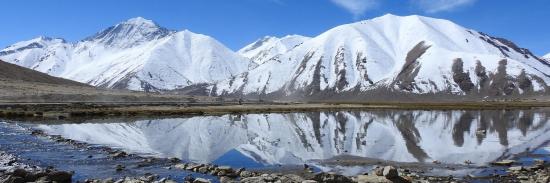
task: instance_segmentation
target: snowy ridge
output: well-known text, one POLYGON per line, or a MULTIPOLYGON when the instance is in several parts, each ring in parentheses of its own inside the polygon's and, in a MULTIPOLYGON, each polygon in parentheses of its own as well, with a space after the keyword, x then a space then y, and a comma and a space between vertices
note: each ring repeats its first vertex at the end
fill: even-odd
POLYGON ((311 38, 298 35, 290 35, 282 38, 267 36, 254 42, 254 43, 248 45, 239 50, 238 53, 250 59, 258 64, 262 64, 266 62, 274 57, 287 52, 291 50, 300 45, 311 38))
POLYGON ((210 37, 185 30, 176 32, 159 26, 152 21, 137 17, 108 28, 90 37, 76 43, 67 43, 60 39, 54 39, 42 37, 35 39, 18 43, 0 51, 0 59, 55 76, 61 77, 97 86, 145 91, 171 90, 185 87, 193 84, 208 83, 234 76, 246 71, 254 64, 249 60, 235 53, 214 39, 210 37))
POLYGON ((546 60, 550 61, 550 53, 546 54, 545 56, 541 57, 546 60))
POLYGON ((430 162, 434 160, 452 164, 462 164, 466 159, 481 165, 522 152, 527 148, 531 149, 538 148, 550 138, 550 126, 548 117, 542 113, 527 111, 408 111, 395 113, 379 112, 330 112, 299 114, 261 114, 212 116, 172 119, 139 121, 131 123, 69 124, 55 125, 42 125, 38 127, 50 134, 58 134, 70 139, 123 148, 138 153, 152 154, 163 157, 175 157, 199 163, 211 163, 230 151, 235 150, 255 161, 265 165, 288 164, 299 164, 316 159, 328 159, 341 155, 347 155, 403 162, 430 162), (486 130, 486 134, 475 133, 479 130, 486 130), (530 123, 525 123, 524 119, 535 119, 530 123))
POLYGON ((418 94, 445 93, 464 95, 471 93, 486 93, 490 95, 506 95, 539 92, 545 92, 550 79, 546 73, 550 73, 550 66, 527 51, 504 39, 495 38, 477 31, 465 28, 446 20, 417 16, 404 16, 386 15, 377 18, 336 27, 306 41, 297 47, 277 57, 242 75, 217 83, 212 89, 212 95, 249 94, 266 94, 281 93, 288 96, 297 93, 305 95, 316 95, 341 93, 345 92, 364 93, 381 89, 418 94))

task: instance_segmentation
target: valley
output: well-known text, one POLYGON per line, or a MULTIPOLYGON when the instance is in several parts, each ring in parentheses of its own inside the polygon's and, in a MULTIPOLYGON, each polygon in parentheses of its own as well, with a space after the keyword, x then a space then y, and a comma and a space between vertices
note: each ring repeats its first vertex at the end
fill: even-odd
POLYGON ((235 51, 213 37, 185 29, 173 30, 145 18, 137 17, 122 21, 81 39, 72 41, 44 36, 11 44, 0 51, 0 182, 115 182, 142 183, 281 182, 315 183, 325 182, 548 182, 550 178, 550 55, 539 56, 509 40, 461 26, 453 21, 417 15, 402 16, 387 14, 375 18, 334 26, 313 35, 265 36, 235 51))

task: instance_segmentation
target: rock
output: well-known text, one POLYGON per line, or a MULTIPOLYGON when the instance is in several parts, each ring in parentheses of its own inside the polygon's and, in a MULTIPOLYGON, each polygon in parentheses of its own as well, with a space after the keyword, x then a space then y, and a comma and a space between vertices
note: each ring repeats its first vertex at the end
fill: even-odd
POLYGON ((305 180, 301 177, 297 175, 293 174, 289 174, 285 175, 279 176, 279 181, 284 182, 301 182, 305 180))
POLYGON ((68 172, 60 171, 55 171, 48 174, 48 180, 62 183, 60 182, 71 182, 73 174, 68 172))
POLYGON ((508 167, 508 171, 514 172, 515 171, 520 171, 524 170, 524 167, 520 166, 514 166, 509 168, 508 167))
POLYGON ((185 169, 185 170, 194 171, 194 170, 199 168, 203 165, 197 164, 188 164, 185 169))
POLYGON ((377 176, 383 176, 383 167, 377 167, 373 170, 373 174, 377 176))
POLYGON ((217 167, 218 172, 219 171, 232 172, 233 172, 233 169, 231 167, 227 166, 221 166, 217 167))
POLYGON ((26 182, 24 178, 12 175, 8 175, 6 178, 2 179, 0 179, 0 182, 5 183, 24 183, 26 182))
POLYGON ((190 175, 186 175, 188 176, 184 177, 184 182, 192 182, 196 179, 190 175))
POLYGON ((115 170, 117 171, 121 171, 125 169, 126 168, 122 165, 119 164, 115 166, 115 170))
POLYGON ((252 177, 253 175, 253 173, 245 170, 246 171, 242 171, 240 174, 241 177, 243 178, 252 177))
POLYGON ((313 180, 305 180, 300 183, 319 183, 317 181, 313 180))
POLYGON ((466 165, 470 165, 474 163, 473 162, 469 160, 465 160, 464 162, 466 165))
POLYGON ((501 160, 503 161, 494 162, 490 163, 493 165, 498 166, 510 166, 514 163, 516 162, 513 160, 501 160))
POLYGON ((178 163, 182 161, 178 158, 173 157, 175 158, 170 158, 170 162, 173 163, 178 163))
POLYGON ((235 173, 239 175, 240 175, 241 172, 247 170, 244 168, 239 168, 235 173))
POLYGON ((126 153, 122 151, 118 151, 116 152, 112 154, 111 153, 111 157, 116 158, 120 158, 128 156, 127 153, 126 153))
POLYGON ((321 172, 323 173, 319 173, 314 176, 313 180, 320 182, 327 183, 352 183, 353 181, 349 178, 345 176, 332 173, 327 173, 321 172))
POLYGON ((478 130, 477 129, 476 134, 480 135, 484 135, 488 132, 485 130, 478 130))
POLYGON ((385 168, 384 166, 383 172, 383 176, 387 178, 388 179, 394 179, 399 177, 399 175, 397 169, 391 166, 386 166, 385 168))
POLYGON ((207 179, 201 178, 197 178, 192 182, 195 183, 211 183, 211 181, 207 179))
POLYGON ((198 172, 204 174, 208 173, 208 167, 204 166, 199 168, 198 167, 198 172))
POLYGON ((529 180, 529 177, 525 176, 518 176, 517 178, 520 180, 529 180))
POLYGON ((357 182, 360 183, 392 183, 392 181, 387 179, 386 178, 381 176, 367 175, 359 175, 357 178, 357 182))
POLYGON ((181 163, 177 163, 179 164, 174 165, 175 168, 185 170, 187 166, 188 165, 181 163))
POLYGON ((220 183, 230 183, 235 182, 230 178, 225 176, 221 176, 223 177, 220 177, 220 183))

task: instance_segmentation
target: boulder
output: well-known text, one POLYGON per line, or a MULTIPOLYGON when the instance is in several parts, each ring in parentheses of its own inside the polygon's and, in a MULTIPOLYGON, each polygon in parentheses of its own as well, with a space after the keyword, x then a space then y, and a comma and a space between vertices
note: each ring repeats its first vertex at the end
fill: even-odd
POLYGON ((391 166, 386 166, 385 168, 384 166, 383 172, 383 176, 387 178, 388 179, 392 179, 399 178, 399 176, 398 172, 396 168, 391 166))

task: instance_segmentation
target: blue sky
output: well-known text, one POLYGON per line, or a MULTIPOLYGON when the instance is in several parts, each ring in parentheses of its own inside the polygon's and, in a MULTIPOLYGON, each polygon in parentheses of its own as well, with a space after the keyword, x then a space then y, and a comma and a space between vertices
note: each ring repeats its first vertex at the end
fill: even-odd
POLYGON ((386 0, 148 0, 9 0, 1 2, 0 21, 0 47, 4 47, 16 42, 33 38, 41 35, 64 38, 70 41, 77 41, 124 20, 139 16, 153 20, 166 28, 178 30, 188 29, 194 32, 209 35, 217 39, 232 49, 236 50, 253 41, 266 35, 282 36, 292 34, 315 36, 335 26, 364 19, 368 19, 390 13, 398 15, 407 15, 416 14, 433 17, 448 19, 466 27, 509 39, 539 55, 550 52, 550 0, 386 0))

